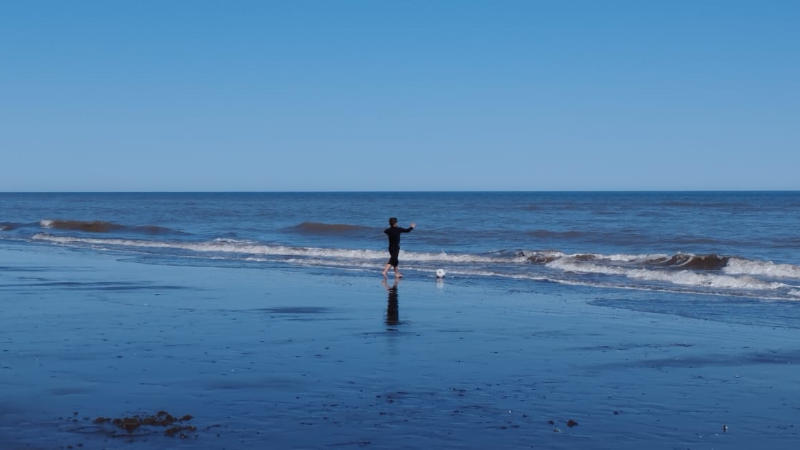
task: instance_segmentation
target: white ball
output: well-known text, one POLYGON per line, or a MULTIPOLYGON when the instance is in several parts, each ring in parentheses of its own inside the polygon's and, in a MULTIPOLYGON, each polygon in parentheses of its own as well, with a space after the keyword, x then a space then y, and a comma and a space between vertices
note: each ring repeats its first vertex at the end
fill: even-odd
POLYGON ((446 274, 446 271, 443 269, 437 269, 436 272, 436 277, 439 278, 444 278, 446 274))

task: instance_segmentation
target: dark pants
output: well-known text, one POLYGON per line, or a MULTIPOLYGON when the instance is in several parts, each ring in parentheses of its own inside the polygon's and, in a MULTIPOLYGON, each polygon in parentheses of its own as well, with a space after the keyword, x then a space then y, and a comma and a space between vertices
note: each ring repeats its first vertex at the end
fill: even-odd
POLYGON ((399 263, 398 259, 399 251, 399 247, 395 248, 394 247, 390 247, 389 249, 390 257, 388 264, 394 267, 397 267, 399 263))

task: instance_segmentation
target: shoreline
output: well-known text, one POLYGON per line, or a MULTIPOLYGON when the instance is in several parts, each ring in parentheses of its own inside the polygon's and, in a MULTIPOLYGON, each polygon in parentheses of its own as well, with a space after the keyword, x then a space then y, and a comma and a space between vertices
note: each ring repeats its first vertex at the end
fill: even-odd
POLYGON ((578 448, 770 447, 791 449, 800 431, 800 406, 794 394, 800 386, 794 372, 800 359, 795 330, 720 322, 592 305, 591 289, 544 285, 540 292, 522 292, 454 280, 438 286, 433 279, 405 277, 394 295, 382 286, 378 269, 375 278, 298 270, 152 265, 122 260, 115 256, 45 246, 21 251, 12 245, 0 246, 0 291, 5 303, 0 321, 0 394, 0 446, 12 448, 110 447, 277 448, 359 447, 374 448, 578 448), (111 437, 121 430, 92 423, 96 418, 160 412, 192 415, 197 432, 182 440, 151 430, 111 437))

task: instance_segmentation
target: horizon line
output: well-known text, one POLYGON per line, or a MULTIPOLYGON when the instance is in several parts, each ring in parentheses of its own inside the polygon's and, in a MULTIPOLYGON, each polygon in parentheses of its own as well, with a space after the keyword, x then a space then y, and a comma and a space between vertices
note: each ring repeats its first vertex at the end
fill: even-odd
POLYGON ((0 191, 0 194, 260 194, 283 193, 317 193, 321 194, 328 193, 598 193, 602 192, 609 193, 690 193, 761 192, 800 192, 800 189, 542 189, 538 190, 502 189, 496 189, 476 190, 472 189, 458 190, 426 190, 421 190, 221 190, 217 191, 187 190, 156 190, 148 191, 130 190, 108 191, 103 190, 47 191, 0 191))

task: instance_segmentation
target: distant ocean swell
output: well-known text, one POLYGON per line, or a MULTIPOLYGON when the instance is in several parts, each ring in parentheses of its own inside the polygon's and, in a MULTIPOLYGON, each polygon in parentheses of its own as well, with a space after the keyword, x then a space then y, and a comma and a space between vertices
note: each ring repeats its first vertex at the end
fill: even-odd
POLYGON ((316 222, 303 222, 285 230, 288 231, 306 234, 316 234, 325 235, 329 234, 333 235, 342 234, 357 234, 375 230, 365 226, 346 224, 332 224, 316 222))
POLYGON ((9 222, 0 222, 0 231, 9 231, 19 227, 20 224, 13 223, 9 222))
POLYGON ((178 231, 163 227, 151 225, 125 225, 104 221, 57 220, 49 219, 43 219, 38 224, 43 228, 79 231, 94 233, 106 233, 116 231, 129 231, 147 234, 185 234, 178 231))
MULTIPOLYGON (((667 291, 791 300, 800 299, 800 266, 748 259, 735 256, 680 254, 601 254, 593 253, 571 254, 558 251, 499 251, 485 254, 416 252, 401 252, 401 261, 409 269, 427 273, 443 267, 454 276, 491 277, 562 283, 601 287, 667 291)), ((66 236, 37 233, 32 237, 36 241, 70 246, 153 251, 161 255, 179 257, 188 256, 251 262, 278 262, 289 264, 344 268, 359 270, 377 270, 387 257, 385 250, 336 248, 304 247, 223 238, 199 242, 66 236)))
MULTIPOLYGON (((641 245, 653 242, 663 245, 694 245, 738 247, 746 247, 765 244, 775 248, 800 248, 800 238, 775 238, 756 243, 739 240, 735 241, 705 236, 677 235, 673 236, 663 235, 656 237, 644 235, 633 230, 609 231, 583 230, 559 230, 537 229, 524 233, 536 243, 544 247, 552 244, 557 247, 558 243, 579 242, 594 244, 612 244, 634 248, 641 245)), ((9 231, 21 228, 41 228, 97 234, 110 234, 117 232, 152 235, 189 235, 185 231, 154 225, 132 225, 102 220, 43 219, 38 222, 26 223, 0 222, 0 231, 9 231)), ((357 237, 380 235, 382 228, 354 224, 336 223, 327 223, 307 221, 280 230, 284 232, 299 235, 341 237, 357 237)), ((426 237, 442 245, 446 245, 454 239, 448 231, 427 230, 426 237)), ((501 230, 474 232, 463 230, 459 234, 481 239, 487 236, 504 236, 509 231, 501 230)))

